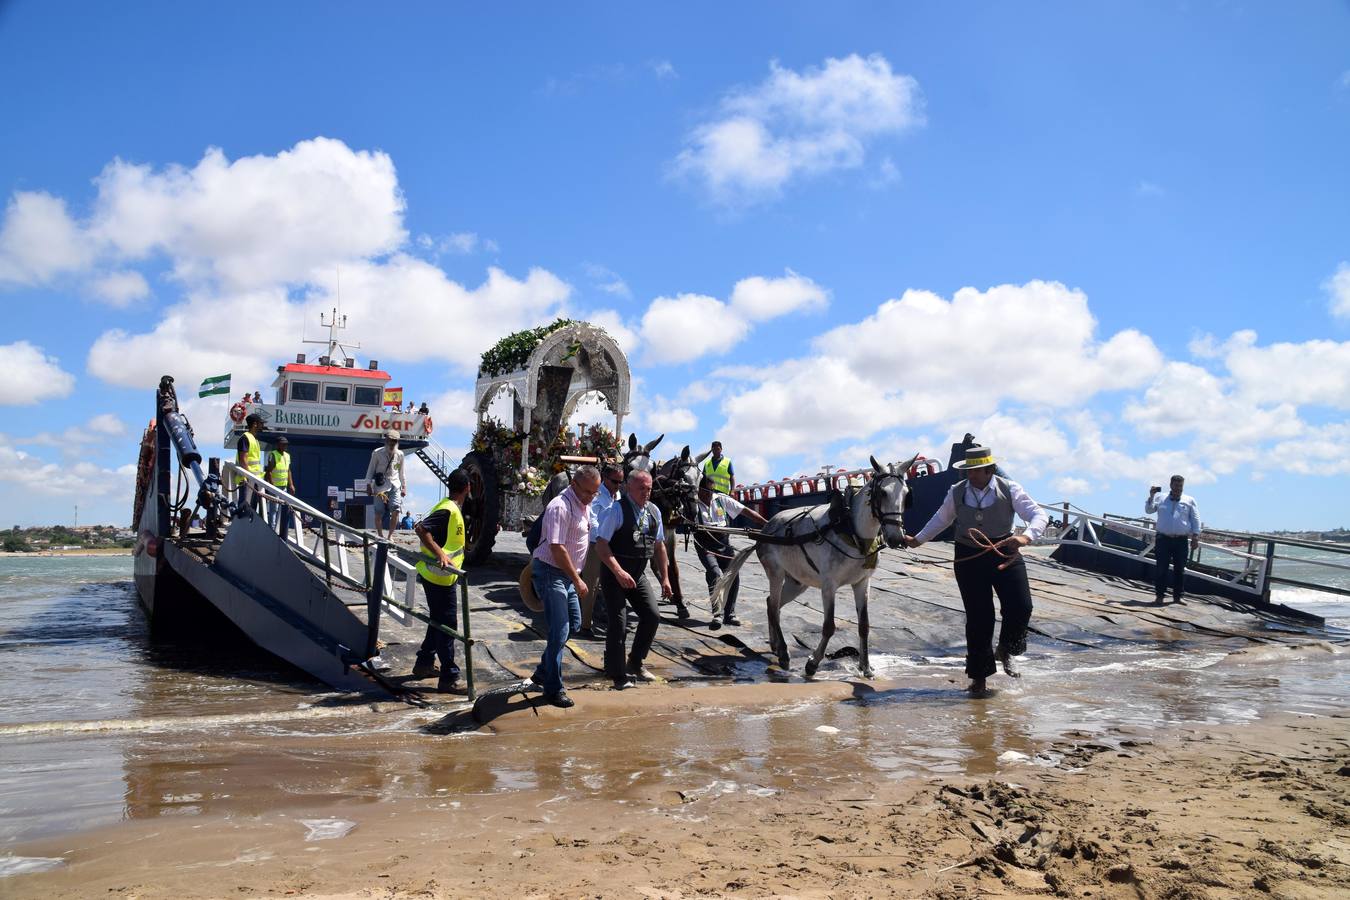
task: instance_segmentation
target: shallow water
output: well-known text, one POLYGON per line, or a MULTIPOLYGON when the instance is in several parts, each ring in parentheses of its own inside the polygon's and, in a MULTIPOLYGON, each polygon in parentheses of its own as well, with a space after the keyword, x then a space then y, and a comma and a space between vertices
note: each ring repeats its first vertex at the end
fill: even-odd
MULTIPOLYGON (((1281 713, 1344 714, 1350 681, 1344 646, 1258 646, 1243 652, 1116 643, 1074 651, 1033 637, 1020 682, 996 677, 997 696, 977 702, 964 695, 961 658, 874 653, 877 690, 859 686, 851 700, 751 709, 701 708, 696 714, 645 714, 601 720, 550 720, 528 734, 435 733, 445 711, 347 700, 284 671, 262 653, 152 644, 129 579, 129 558, 0 559, 0 656, 9 671, 0 691, 0 850, 26 840, 124 821, 205 815, 254 816, 283 811, 333 829, 331 810, 341 805, 345 824, 362 804, 409 798, 449 807, 479 795, 536 790, 553 798, 594 797, 644 804, 668 791, 708 801, 941 774, 983 775, 1058 762, 1053 744, 1069 731, 1084 739, 1167 726, 1241 722, 1281 713)), ((1316 610, 1341 625, 1350 624, 1350 604, 1331 599, 1316 610)), ((825 663, 820 677, 846 679, 857 673, 848 658, 825 663)), ((763 680, 764 669, 747 663, 740 678, 763 680)))

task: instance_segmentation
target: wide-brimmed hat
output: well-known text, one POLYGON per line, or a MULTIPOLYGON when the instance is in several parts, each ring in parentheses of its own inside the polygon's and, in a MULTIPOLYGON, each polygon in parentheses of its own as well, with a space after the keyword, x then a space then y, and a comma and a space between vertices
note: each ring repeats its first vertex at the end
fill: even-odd
POLYGON ((544 607, 542 602, 536 593, 532 581, 532 562, 527 562, 520 574, 518 586, 522 600, 527 608, 534 612, 543 612, 544 607))
POLYGON ((977 446, 965 449, 965 459, 951 467, 955 469, 971 469, 982 468, 996 465, 996 461, 988 447, 977 446))
POLYGON ((392 429, 384 431, 384 437, 387 439, 399 440, 401 436, 399 431, 392 429))

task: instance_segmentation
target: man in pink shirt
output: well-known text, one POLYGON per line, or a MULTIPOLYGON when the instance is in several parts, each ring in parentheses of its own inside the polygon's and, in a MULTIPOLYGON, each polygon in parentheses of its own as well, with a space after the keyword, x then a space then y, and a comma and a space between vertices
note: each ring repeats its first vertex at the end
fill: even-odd
POLYGON ((590 536, 589 506, 600 488, 600 472, 589 464, 578 469, 567 488, 550 502, 544 511, 540 543, 532 556, 531 575, 534 591, 542 603, 548 629, 547 642, 541 661, 531 679, 544 690, 546 703, 565 708, 573 706, 574 702, 564 690, 562 678, 562 655, 569 633, 579 630, 581 625, 580 597, 587 596, 587 587, 582 577, 590 536))

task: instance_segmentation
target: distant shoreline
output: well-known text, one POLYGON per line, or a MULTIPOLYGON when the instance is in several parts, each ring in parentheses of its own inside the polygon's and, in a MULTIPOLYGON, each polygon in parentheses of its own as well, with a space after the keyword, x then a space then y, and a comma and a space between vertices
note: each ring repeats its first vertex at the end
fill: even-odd
POLYGON ((133 556, 133 551, 128 548, 110 548, 108 549, 88 549, 55 551, 51 550, 25 552, 9 551, 0 551, 0 557, 12 558, 55 557, 83 557, 106 556, 133 556))

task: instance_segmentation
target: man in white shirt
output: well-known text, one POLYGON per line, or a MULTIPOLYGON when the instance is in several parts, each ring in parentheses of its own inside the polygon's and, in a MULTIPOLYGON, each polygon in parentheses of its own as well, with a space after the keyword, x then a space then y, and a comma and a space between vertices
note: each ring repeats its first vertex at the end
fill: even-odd
POLYGON ((906 537, 906 545, 914 548, 943 533, 952 523, 956 524, 954 573, 965 609, 967 646, 966 672, 971 681, 969 689, 974 697, 986 696, 986 678, 995 673, 999 662, 1008 676, 1017 677, 1011 658, 1024 654, 1032 604, 1025 564, 1017 549, 1041 537, 1050 517, 1017 483, 995 473, 996 461, 987 447, 967 448, 964 461, 952 467, 968 471, 966 480, 954 485, 933 517, 917 535, 906 537), (997 648, 990 650, 994 629, 993 592, 998 594, 1002 622, 997 648), (1013 534, 1014 513, 1027 524, 1022 534, 1013 534))
MULTIPOLYGON (((704 474, 698 487, 697 524, 724 527, 739 515, 743 513, 762 526, 767 521, 758 513, 728 495, 714 491, 714 478, 704 474)), ((695 535, 695 546, 698 557, 705 570, 705 576, 710 594, 736 553, 728 536, 696 530, 695 535)), ((731 583, 721 619, 714 618, 710 625, 711 630, 719 630, 723 624, 735 627, 743 624, 735 615, 735 606, 739 590, 739 575, 731 583)))
POLYGON ((1170 480, 1169 493, 1159 501, 1157 497, 1161 490, 1160 486, 1152 486, 1145 504, 1145 514, 1156 514, 1155 575, 1155 605, 1161 605, 1164 601, 1168 579, 1169 566, 1173 569, 1171 584, 1175 603, 1182 603, 1185 568, 1189 550, 1194 551, 1198 546, 1201 529, 1201 522, 1194 498, 1183 493, 1184 477, 1175 474, 1170 480))
POLYGON ((385 445, 372 452, 366 475, 368 491, 375 499, 375 529, 378 536, 386 536, 385 532, 392 533, 393 526, 397 521, 403 498, 406 494, 406 480, 404 476, 404 454, 398 447, 400 432, 391 429, 385 432, 385 445))

